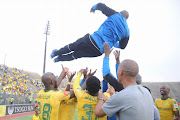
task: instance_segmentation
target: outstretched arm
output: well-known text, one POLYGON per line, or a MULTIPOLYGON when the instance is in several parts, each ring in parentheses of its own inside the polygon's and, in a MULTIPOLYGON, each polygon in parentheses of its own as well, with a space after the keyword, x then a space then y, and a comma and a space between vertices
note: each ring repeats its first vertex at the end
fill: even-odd
POLYGON ((108 44, 109 43, 104 43, 103 45, 104 49, 105 57, 103 61, 103 76, 105 76, 105 78, 109 83, 110 85, 114 87, 115 91, 119 91, 123 89, 123 88, 122 84, 118 83, 118 82, 115 77, 114 78, 110 71, 109 64, 109 55, 111 52, 110 48, 108 44))
POLYGON ((90 12, 95 12, 95 10, 99 10, 103 12, 102 13, 106 15, 108 17, 117 13, 116 11, 110 8, 104 4, 103 3, 99 3, 97 4, 92 7, 90 12))
POLYGON ((107 74, 105 77, 109 84, 114 87, 115 91, 119 91, 118 92, 122 90, 123 89, 123 85, 116 80, 111 74, 107 74))
POLYGON ((57 87, 59 87, 59 86, 64 78, 65 78, 66 74, 67 73, 69 69, 65 67, 64 68, 62 64, 62 71, 57 80, 57 87))
POLYGON ((67 74, 68 80, 67 86, 65 91, 70 91, 70 88, 72 79, 76 73, 77 72, 70 73, 72 72, 68 72, 67 74))
POLYGON ((117 71, 118 73, 118 69, 120 62, 120 50, 116 50, 113 52, 115 57, 116 63, 116 67, 115 65, 116 69, 116 75, 118 79, 117 71))

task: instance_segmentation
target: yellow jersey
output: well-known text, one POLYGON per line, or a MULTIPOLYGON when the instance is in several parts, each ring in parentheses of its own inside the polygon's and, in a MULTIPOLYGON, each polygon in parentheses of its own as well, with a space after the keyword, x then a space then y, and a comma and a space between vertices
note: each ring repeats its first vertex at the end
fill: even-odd
POLYGON ((173 111, 178 111, 178 105, 176 101, 177 100, 172 99, 174 98, 169 97, 165 100, 164 100, 161 98, 156 99, 155 102, 155 106, 158 108, 161 120, 172 120, 174 117, 174 115, 173 111))
POLYGON ((70 99, 70 93, 67 91, 57 91, 53 90, 45 91, 45 89, 44 89, 40 91, 39 91, 37 100, 38 102, 39 114, 40 120, 58 120, 58 115, 60 102, 63 100, 66 100, 70 99))
POLYGON ((74 120, 74 114, 76 109, 77 103, 77 99, 75 98, 73 98, 69 100, 64 100, 60 103, 59 112, 59 118, 57 119, 62 120, 74 120))
MULTIPOLYGON (((83 90, 82 90, 80 85, 79 84, 81 75, 83 74, 81 73, 79 73, 74 82, 73 87, 74 92, 76 96, 78 102, 77 107, 78 105, 78 120, 107 120, 107 116, 105 116, 101 118, 96 117, 94 112, 95 110, 96 105, 98 101, 98 96, 93 96, 87 93, 83 90)), ((105 96, 110 97, 110 94, 106 93, 105 92, 105 96)))
POLYGON ((36 116, 35 113, 32 117, 32 120, 40 120, 39 117, 40 116, 36 116))

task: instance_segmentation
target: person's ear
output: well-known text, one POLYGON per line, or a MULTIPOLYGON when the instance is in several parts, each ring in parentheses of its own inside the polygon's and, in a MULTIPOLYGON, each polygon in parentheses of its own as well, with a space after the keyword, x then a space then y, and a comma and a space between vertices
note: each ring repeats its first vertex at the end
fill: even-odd
POLYGON ((123 74, 123 70, 118 70, 118 77, 122 76, 123 74))

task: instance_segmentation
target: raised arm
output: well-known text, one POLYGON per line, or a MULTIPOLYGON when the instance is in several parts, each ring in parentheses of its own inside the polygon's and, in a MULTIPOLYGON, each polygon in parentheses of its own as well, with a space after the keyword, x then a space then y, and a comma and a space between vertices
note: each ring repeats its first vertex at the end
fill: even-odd
POLYGON ((67 67, 63 67, 63 64, 62 66, 62 71, 57 80, 57 87, 59 87, 59 86, 64 78, 65 78, 66 74, 67 73, 69 69, 67 67))
POLYGON ((118 79, 117 70, 118 72, 118 67, 120 63, 120 50, 116 50, 113 52, 115 57, 116 63, 116 75, 118 79))
POLYGON ((115 91, 119 91, 123 89, 123 88, 122 84, 118 83, 118 82, 115 77, 114 78, 110 71, 109 64, 109 55, 111 52, 110 48, 108 44, 109 43, 105 43, 103 44, 105 56, 103 62, 103 75, 107 81, 108 81, 110 85, 114 87, 115 91))
POLYGON ((67 86, 65 91, 70 91, 70 88, 72 79, 76 73, 77 72, 70 73, 72 72, 68 72, 67 74, 68 80, 67 86))
POLYGON ((108 17, 117 13, 116 11, 110 8, 104 4, 103 3, 99 3, 97 4, 92 7, 90 12, 95 12, 95 10, 99 10, 103 12, 102 13, 106 15, 108 17))

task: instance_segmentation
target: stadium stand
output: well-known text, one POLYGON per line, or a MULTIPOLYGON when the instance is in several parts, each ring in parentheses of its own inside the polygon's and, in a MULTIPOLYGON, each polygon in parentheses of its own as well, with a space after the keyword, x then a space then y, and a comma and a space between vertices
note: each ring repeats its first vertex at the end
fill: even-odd
POLYGON ((18 68, 11 68, 7 66, 0 65, 0 83, 2 79, 3 67, 4 69, 4 78, 2 84, 2 89, 0 92, 0 105, 6 104, 22 104, 35 103, 36 97, 37 97, 37 93, 42 87, 41 81, 40 79, 40 75, 39 75, 36 73, 34 73, 17 69, 18 68))
POLYGON ((145 86, 149 87, 151 90, 153 98, 156 99, 161 97, 160 91, 160 87, 164 85, 168 86, 170 88, 170 92, 169 96, 175 99, 176 99, 177 102, 180 103, 180 89, 179 85, 180 87, 180 82, 143 82, 142 85, 145 86))

